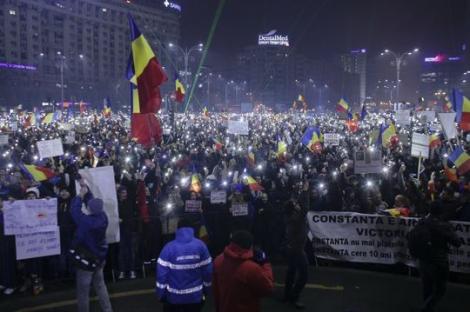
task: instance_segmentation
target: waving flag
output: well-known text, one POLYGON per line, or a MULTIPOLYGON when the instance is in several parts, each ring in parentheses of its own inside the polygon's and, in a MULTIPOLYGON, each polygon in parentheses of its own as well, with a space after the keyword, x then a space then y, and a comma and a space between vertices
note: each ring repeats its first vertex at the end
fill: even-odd
POLYGON ((466 131, 470 131, 470 100, 466 97, 460 92, 454 88, 453 93, 453 107, 456 113, 456 118, 459 125, 462 130, 466 131))
POLYGON ((283 141, 279 141, 278 144, 278 149, 276 153, 276 157, 279 159, 285 159, 285 155, 287 150, 287 146, 285 142, 283 141))
POLYGON ((250 167, 254 167, 256 163, 255 160, 255 156, 253 152, 249 152, 247 156, 247 160, 248 164, 250 167))
POLYGON ((145 38, 140 32, 132 17, 129 14, 129 21, 131 37, 131 52, 128 64, 127 73, 127 77, 131 84, 131 101, 132 105, 131 130, 132 137, 145 146, 148 147, 153 144, 161 142, 162 132, 159 122, 155 115, 161 107, 160 85, 168 79, 150 46, 145 38))
POLYGON ((55 174, 51 169, 34 165, 32 165, 20 164, 20 169, 28 176, 32 179, 37 182, 41 182, 52 178, 56 175, 55 174))
POLYGON ((342 97, 338 103, 337 102, 336 110, 339 112, 349 112, 350 108, 348 103, 347 103, 342 97))
POLYGON ((432 134, 430 137, 430 146, 429 144, 430 149, 436 148, 440 146, 441 145, 441 141, 438 134, 432 134))
POLYGON ((201 184, 199 178, 197 174, 192 174, 191 180, 190 191, 193 192, 199 193, 201 190, 201 184))
POLYGON ((108 96, 104 100, 103 105, 103 109, 102 113, 105 118, 107 118, 111 117, 112 112, 111 107, 111 102, 108 96))
POLYGON ((461 175, 465 175, 469 170, 470 172, 470 155, 464 151, 461 147, 457 147, 449 157, 448 160, 450 160, 456 166, 457 170, 457 172, 461 175))
POLYGON ((245 180, 245 184, 249 187, 251 191, 263 191, 264 189, 254 178, 250 176, 246 176, 245 180))
POLYGON ((176 101, 180 103, 181 103, 184 101, 185 93, 186 92, 184 86, 179 79, 178 75, 176 75, 175 80, 175 91, 176 101))
POLYGON ((207 107, 204 107, 203 110, 203 115, 206 119, 207 118, 209 117, 209 113, 207 107))
POLYGON ((366 109, 366 105, 364 104, 363 103, 361 111, 360 120, 363 121, 367 115, 368 114, 366 109))
POLYGON ((214 138, 213 137, 214 147, 216 151, 220 151, 222 149, 223 145, 223 143, 221 143, 218 139, 214 138))
POLYGON ((309 127, 305 132, 303 136, 301 141, 303 145, 304 145, 313 153, 320 153, 322 150, 321 139, 320 131, 317 129, 319 128, 309 127))

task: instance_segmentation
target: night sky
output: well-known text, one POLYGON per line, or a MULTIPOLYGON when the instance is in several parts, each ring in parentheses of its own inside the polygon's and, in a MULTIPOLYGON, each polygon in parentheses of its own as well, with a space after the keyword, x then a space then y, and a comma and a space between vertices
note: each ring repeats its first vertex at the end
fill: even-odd
MULTIPOLYGON (((289 35, 291 46, 303 54, 313 59, 321 59, 334 53, 339 53, 359 48, 367 48, 370 53, 378 53, 385 48, 402 51, 418 46, 423 52, 432 55, 439 52, 450 53, 459 51, 464 42, 470 49, 470 0, 462 0, 348 0, 227 0, 210 50, 224 56, 227 61, 231 60, 242 47, 257 43, 257 35, 275 29, 281 34, 289 35)), ((215 0, 179 0, 183 7, 181 22, 182 44, 189 46, 201 41, 205 42, 219 1, 215 0)))

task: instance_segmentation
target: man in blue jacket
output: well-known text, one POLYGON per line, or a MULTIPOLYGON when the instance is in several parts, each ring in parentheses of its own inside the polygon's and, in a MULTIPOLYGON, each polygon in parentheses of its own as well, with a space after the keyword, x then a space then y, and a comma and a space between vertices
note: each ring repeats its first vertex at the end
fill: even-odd
POLYGON ((185 219, 181 219, 178 223, 178 229, 174 240, 165 245, 157 261, 157 278, 156 287, 157 295, 164 304, 164 311, 171 312, 201 311, 205 297, 211 285, 212 275, 212 261, 206 245, 200 240, 194 237, 194 231, 189 220, 185 219))
POLYGON ((92 281, 103 312, 112 312, 112 309, 103 275, 103 269, 108 248, 106 241, 106 231, 108 224, 108 220, 103 208, 103 201, 93 196, 86 185, 82 185, 80 191, 79 195, 74 198, 71 205, 71 211, 72 217, 77 227, 73 243, 74 256, 77 260, 80 255, 88 255, 79 260, 82 265, 76 268, 76 280, 78 308, 78 312, 89 312, 89 300, 90 286, 92 281), (96 267, 86 267, 92 263, 96 264, 96 267), (85 203, 84 210, 81 209, 85 203))

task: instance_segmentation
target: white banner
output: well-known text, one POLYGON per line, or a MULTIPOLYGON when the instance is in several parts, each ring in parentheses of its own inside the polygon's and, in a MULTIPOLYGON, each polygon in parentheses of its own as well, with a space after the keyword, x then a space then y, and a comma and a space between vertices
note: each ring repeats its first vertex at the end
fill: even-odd
POLYGON ((248 121, 239 121, 229 120, 228 122, 228 126, 227 133, 232 134, 248 135, 249 133, 249 128, 248 121))
MULTIPOLYGON (((118 205, 115 181, 114 178, 114 171, 112 166, 107 166, 105 167, 101 167, 89 169, 83 169, 79 170, 79 174, 84 178, 95 198, 99 198, 103 200, 104 204, 104 210, 106 213, 109 222, 106 234, 107 243, 114 243, 120 241, 119 230, 119 224, 118 205)), ((76 184, 77 192, 81 189, 77 181, 76 184)))
POLYGON ((338 133, 324 133, 324 143, 327 147, 329 145, 334 146, 338 146, 340 143, 340 134, 338 133))
POLYGON ((53 157, 58 156, 60 156, 64 154, 63 147, 61 139, 55 139, 51 140, 37 141, 37 148, 41 159, 53 157))
POLYGON ((230 209, 232 216, 247 216, 248 214, 248 205, 246 204, 233 204, 230 209))
POLYGON ((4 219, 4 234, 8 235, 27 234, 39 232, 45 232, 54 231, 57 227, 57 198, 51 199, 27 200, 17 200, 12 202, 6 201, 4 203, 3 215, 4 219))
POLYGON ((439 113, 438 116, 440 122, 447 140, 452 139, 457 137, 457 131, 455 121, 456 113, 439 113))
POLYGON ((415 133, 412 134, 412 138, 411 155, 414 157, 418 157, 429 158, 429 136, 425 134, 415 133))
POLYGON ((395 120, 397 124, 402 125, 409 125, 411 124, 410 117, 410 110, 399 110, 395 112, 395 120))
POLYGON ((9 135, 0 135, 0 146, 8 145, 9 143, 9 135))
POLYGON ((379 173, 381 173, 383 168, 382 163, 382 155, 381 150, 377 149, 373 151, 368 150, 360 151, 356 151, 354 159, 354 173, 356 174, 379 173))
MULTIPOLYGON (((310 230, 312 243, 317 257, 334 260, 353 262, 390 264, 401 263, 411 266, 415 266, 415 262, 409 255, 406 236, 419 219, 414 218, 397 218, 385 216, 361 214, 348 212, 309 212, 307 217, 310 230)), ((470 222, 451 222, 463 245, 458 249, 452 248, 449 259, 451 271, 470 273, 470 222)))
POLYGON ((226 202, 227 195, 226 191, 212 191, 210 195, 210 203, 213 204, 225 204, 226 202))
POLYGON ((60 255, 61 251, 60 240, 60 234, 58 226, 54 231, 47 232, 43 232, 28 234, 20 234, 15 236, 16 248, 16 259, 19 260, 41 257, 56 255, 60 255))
POLYGON ((188 213, 198 213, 202 211, 202 201, 198 200, 186 200, 185 205, 185 212, 188 213))

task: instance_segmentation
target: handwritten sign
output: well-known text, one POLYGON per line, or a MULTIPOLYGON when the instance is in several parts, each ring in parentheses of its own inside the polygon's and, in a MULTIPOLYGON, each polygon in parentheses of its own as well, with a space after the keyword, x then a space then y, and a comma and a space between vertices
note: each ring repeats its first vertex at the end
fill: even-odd
POLYGON ((226 202, 227 195, 226 191, 212 191, 210 195, 210 200, 211 204, 225 204, 226 202))
POLYGON ((60 255, 61 251, 60 244, 60 238, 59 229, 57 226, 56 229, 52 231, 46 232, 42 232, 27 234, 20 234, 15 236, 16 248, 16 259, 19 260, 41 257, 56 255, 60 255))
POLYGON ((395 117, 396 123, 404 126, 409 125, 411 124, 410 115, 410 110, 399 110, 395 112, 395 117))
POLYGON ((190 213, 197 213, 201 212, 202 208, 202 202, 199 200, 186 200, 185 205, 185 212, 190 213))
POLYGON ((425 134, 413 133, 412 138, 411 155, 415 157, 419 157, 428 158, 429 156, 429 136, 425 134))
POLYGON ((65 144, 74 144, 75 140, 75 131, 68 131, 66 136, 65 139, 65 144))
POLYGON ((52 199, 28 200, 20 200, 12 202, 4 202, 4 235, 10 235, 27 234, 39 232, 46 232, 55 230, 57 226, 57 198, 52 199))
POLYGON ((40 158, 48 158, 58 156, 60 156, 64 154, 63 147, 61 139, 55 139, 51 140, 37 141, 37 147, 39 154, 40 158))
POLYGON ((15 132, 18 131, 18 123, 16 121, 12 121, 10 124, 11 131, 15 132))
POLYGON ((230 209, 232 216, 247 216, 248 214, 248 205, 246 204, 233 204, 230 209))
POLYGON ((249 128, 248 121, 237 121, 229 120, 228 122, 228 126, 227 133, 232 134, 248 135, 249 133, 249 128))
POLYGON ((0 135, 0 146, 8 145, 9 144, 8 139, 9 141, 9 136, 7 135, 0 135))
POLYGON ((368 150, 362 151, 356 151, 354 159, 354 173, 357 174, 378 173, 382 173, 382 156, 381 151, 377 150, 372 151, 368 150))
POLYGON ((324 136, 324 144, 328 146, 329 145, 334 146, 338 146, 340 143, 340 134, 338 133, 325 133, 324 136))

